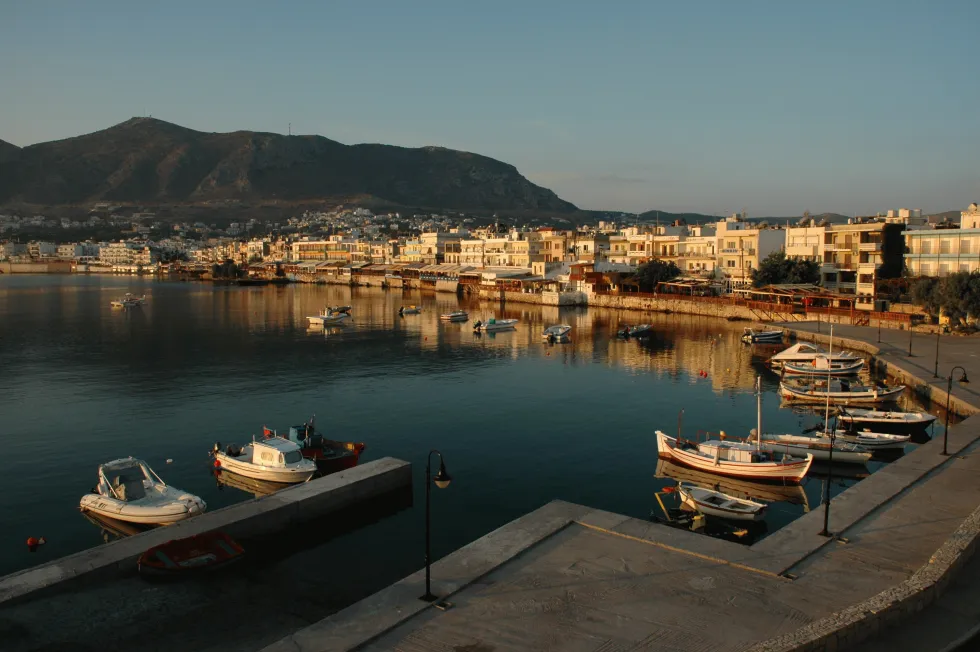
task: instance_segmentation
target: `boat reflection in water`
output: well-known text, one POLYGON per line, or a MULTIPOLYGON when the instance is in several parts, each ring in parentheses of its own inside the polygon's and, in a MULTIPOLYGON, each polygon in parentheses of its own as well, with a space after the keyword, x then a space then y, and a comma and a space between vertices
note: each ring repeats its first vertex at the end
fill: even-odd
POLYGON ((87 511, 81 511, 83 517, 101 530, 103 541, 107 543, 120 539, 147 531, 156 527, 152 525, 144 525, 126 522, 100 515, 87 511))
POLYGON ((280 483, 246 477, 226 470, 215 469, 213 472, 219 491, 227 486, 252 494, 257 498, 270 495, 293 485, 286 483, 280 483))
MULTIPOLYGON (((783 485, 757 482, 720 476, 682 466, 668 460, 659 459, 656 468, 654 477, 692 483, 704 488, 719 491, 737 498, 766 502, 786 502, 791 504, 804 506, 804 512, 809 511, 807 496, 802 486, 797 484, 789 484, 783 485)), ((817 466, 815 461, 811 468, 817 466)))

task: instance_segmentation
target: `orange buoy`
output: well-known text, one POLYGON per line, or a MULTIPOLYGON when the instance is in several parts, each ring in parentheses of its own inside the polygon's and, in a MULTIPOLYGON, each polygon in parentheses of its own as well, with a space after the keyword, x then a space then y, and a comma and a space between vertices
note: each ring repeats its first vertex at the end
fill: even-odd
POLYGON ((46 542, 44 537, 37 538, 32 536, 27 539, 26 543, 30 552, 36 552, 39 546, 44 544, 46 542))

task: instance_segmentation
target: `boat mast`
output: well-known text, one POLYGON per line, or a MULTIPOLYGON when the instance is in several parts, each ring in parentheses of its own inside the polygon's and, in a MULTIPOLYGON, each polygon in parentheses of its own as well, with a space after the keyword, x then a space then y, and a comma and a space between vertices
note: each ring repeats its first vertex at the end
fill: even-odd
POLYGON ((830 399, 832 376, 832 363, 833 341, 833 324, 831 324, 830 333, 830 339, 829 350, 827 358, 828 370, 828 382, 826 390, 827 393, 825 415, 825 434, 829 434, 829 421, 830 399))
POLYGON ((762 431, 762 422, 761 399, 762 395, 761 388, 761 375, 758 375, 756 385, 757 393, 757 421, 756 444, 757 452, 760 448, 760 444, 762 431))

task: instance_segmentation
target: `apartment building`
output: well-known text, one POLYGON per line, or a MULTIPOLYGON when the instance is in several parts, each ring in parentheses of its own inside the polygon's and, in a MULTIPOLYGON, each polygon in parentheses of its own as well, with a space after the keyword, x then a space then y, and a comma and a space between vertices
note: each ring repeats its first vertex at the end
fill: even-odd
POLYGON ((716 228, 711 226, 694 226, 689 229, 688 235, 680 240, 678 258, 676 262, 682 273, 687 276, 708 276, 713 275, 716 268, 717 254, 717 239, 716 228))
POLYGON ((958 272, 980 272, 980 207, 974 202, 966 210, 961 212, 960 228, 928 229, 907 230, 904 234, 906 253, 903 257, 910 276, 944 276, 958 272))
POLYGON ((760 229, 734 215, 716 224, 717 258, 717 266, 723 275, 729 290, 750 286, 752 282, 751 271, 759 267, 760 262, 770 254, 785 247, 786 231, 781 229, 760 229))
POLYGON ((105 265, 136 266, 148 266, 158 261, 158 255, 149 245, 137 243, 125 242, 120 241, 106 244, 99 248, 99 262, 105 265))

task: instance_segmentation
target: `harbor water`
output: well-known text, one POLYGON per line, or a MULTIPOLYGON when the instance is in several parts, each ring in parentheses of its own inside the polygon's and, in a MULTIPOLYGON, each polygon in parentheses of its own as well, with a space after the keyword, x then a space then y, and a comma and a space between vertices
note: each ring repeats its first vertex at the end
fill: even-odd
MULTIPOLYGON (((453 482, 447 490, 433 490, 433 552, 437 558, 556 498, 641 518, 660 511, 653 493, 675 480, 657 477, 656 428, 674 434, 679 423, 688 438, 703 430, 744 437, 756 423, 755 377, 762 375, 764 430, 796 434, 820 421, 818 414, 782 408, 776 390, 779 380, 764 364, 777 347, 740 343, 741 325, 711 319, 608 310, 467 302, 450 295, 327 286, 233 287, 110 276, 0 276, 0 467, 0 575, 103 543, 105 532, 78 513, 79 498, 95 484, 97 464, 130 455, 145 459, 167 483, 204 497, 210 510, 254 497, 238 488, 219 485, 211 473, 208 452, 214 443, 248 442, 266 426, 282 431, 315 415, 318 429, 334 439, 366 443, 363 461, 391 455, 414 463, 416 504, 306 552, 319 559, 360 557, 358 596, 422 566, 424 508, 422 486, 427 452, 441 450, 453 482), (352 305, 352 323, 325 331, 308 329, 306 316, 337 303, 352 305), (519 318, 517 330, 479 336, 471 332, 473 318, 519 318), (616 329, 642 321, 653 323, 656 333, 646 342, 618 340, 616 329), (573 326, 569 343, 547 344, 541 330, 558 322, 573 326), (129 310, 112 309, 109 302, 128 292, 146 296, 146 306, 129 310), (470 311, 471 323, 440 323, 439 314, 460 308, 470 311), (38 552, 29 554, 24 540, 33 536, 47 539, 38 552), (422 314, 398 316, 399 306, 420 304, 422 314)), ((821 504, 822 480, 813 476, 803 485, 803 500, 773 503, 764 528, 769 533, 821 504)), ((853 471, 832 481, 833 494, 859 479, 862 473, 853 471)))

